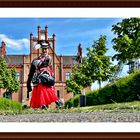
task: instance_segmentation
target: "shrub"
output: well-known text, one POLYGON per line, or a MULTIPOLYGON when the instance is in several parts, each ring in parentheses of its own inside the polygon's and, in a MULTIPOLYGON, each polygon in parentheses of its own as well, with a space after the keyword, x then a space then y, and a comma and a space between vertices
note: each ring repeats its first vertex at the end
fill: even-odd
MULTIPOLYGON (((130 74, 130 75, 120 79, 114 83, 111 83, 102 88, 98 90, 93 91, 86 93, 86 101, 87 106, 98 105, 102 104, 106 104, 114 102, 120 103, 118 102, 128 102, 138 100, 140 100, 140 71, 137 71, 137 72, 130 74)), ((67 100, 67 104, 72 104, 70 105, 74 107, 78 106, 78 102, 79 96, 75 96, 75 97, 68 101, 67 100)))
POLYGON ((73 105, 72 99, 71 99, 67 101, 66 100, 64 107, 65 108, 71 108, 73 105))
POLYGON ((87 106, 96 105, 98 104, 98 98, 97 100, 98 91, 97 90, 93 92, 88 92, 86 95, 86 104, 87 106))
POLYGON ((73 107, 75 107, 79 105, 80 95, 75 96, 72 100, 73 104, 73 107))
POLYGON ((2 115, 3 113, 3 115, 8 113, 9 112, 13 114, 16 114, 21 113, 22 109, 22 104, 18 102, 14 101, 4 98, 0 98, 0 111, 2 115))

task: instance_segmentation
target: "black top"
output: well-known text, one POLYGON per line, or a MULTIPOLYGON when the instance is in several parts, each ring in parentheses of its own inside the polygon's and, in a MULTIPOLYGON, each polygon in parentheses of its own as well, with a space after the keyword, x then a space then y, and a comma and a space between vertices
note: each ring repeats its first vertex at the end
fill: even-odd
POLYGON ((27 85, 27 92, 31 92, 32 91, 31 84, 32 79, 34 75, 38 75, 34 73, 36 73, 36 70, 40 70, 38 69, 49 66, 51 64, 51 60, 50 56, 41 55, 37 58, 36 58, 32 61, 30 71, 28 76, 27 85))

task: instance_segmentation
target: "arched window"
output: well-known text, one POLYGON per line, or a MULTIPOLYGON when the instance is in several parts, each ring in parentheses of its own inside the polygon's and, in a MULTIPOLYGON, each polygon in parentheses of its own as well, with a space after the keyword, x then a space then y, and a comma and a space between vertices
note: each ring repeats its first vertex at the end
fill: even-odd
POLYGON ((70 72, 66 72, 66 80, 69 80, 70 78, 70 72))
POLYGON ((16 76, 19 82, 20 78, 20 73, 18 72, 17 71, 16 76))

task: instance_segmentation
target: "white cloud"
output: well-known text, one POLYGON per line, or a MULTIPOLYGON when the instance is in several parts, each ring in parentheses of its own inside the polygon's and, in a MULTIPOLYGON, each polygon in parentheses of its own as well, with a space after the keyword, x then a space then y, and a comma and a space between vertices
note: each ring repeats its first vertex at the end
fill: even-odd
POLYGON ((30 42, 29 44, 30 41, 29 40, 25 38, 16 40, 17 39, 12 39, 8 37, 8 36, 4 34, 0 34, 0 40, 5 42, 7 48, 9 48, 15 50, 20 50, 29 49, 29 48, 30 42))

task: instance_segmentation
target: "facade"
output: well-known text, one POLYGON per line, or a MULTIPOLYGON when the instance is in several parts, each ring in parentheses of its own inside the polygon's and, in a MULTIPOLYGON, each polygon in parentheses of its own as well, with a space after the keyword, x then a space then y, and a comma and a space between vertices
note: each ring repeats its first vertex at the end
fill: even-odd
MULTIPOLYGON (((76 63, 78 63, 77 58, 82 58, 82 50, 81 45, 78 46, 78 50, 77 55, 73 56, 58 56, 56 53, 56 37, 54 33, 52 36, 53 37, 48 37, 48 28, 46 25, 45 30, 41 30, 40 26, 37 27, 37 32, 38 36, 36 37, 35 38, 31 32, 30 37, 30 54, 28 55, 6 55, 6 45, 4 41, 2 41, 2 44, 0 50, 0 56, 5 58, 7 64, 9 68, 15 67, 16 68, 17 76, 19 80, 20 84, 20 88, 18 92, 17 93, 13 93, 11 99, 17 101, 27 104, 30 102, 27 99, 26 101, 27 93, 27 89, 26 84, 30 68, 31 63, 33 59, 37 57, 41 54, 41 50, 40 49, 36 50, 33 49, 34 45, 38 42, 37 41, 41 40, 42 34, 45 38, 44 41, 49 41, 49 42, 51 46, 49 51, 52 58, 52 68, 54 72, 55 78, 56 84, 55 82, 56 92, 57 96, 63 101, 65 102, 67 100, 73 97, 73 93, 67 93, 66 88, 66 80, 69 79, 71 71, 72 66, 76 63)), ((0 97, 4 97, 4 89, 0 89, 0 97)), ((90 87, 88 87, 85 91, 90 90, 90 87)))

